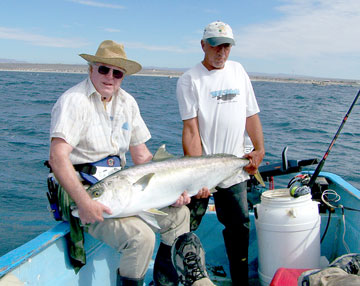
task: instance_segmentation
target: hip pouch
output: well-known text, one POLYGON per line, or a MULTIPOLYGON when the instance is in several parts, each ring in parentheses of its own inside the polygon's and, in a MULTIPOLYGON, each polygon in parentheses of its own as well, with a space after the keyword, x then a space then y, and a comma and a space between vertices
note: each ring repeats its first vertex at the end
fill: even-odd
MULTIPOLYGON (((84 185, 90 186, 110 175, 120 170, 121 170, 121 159, 117 156, 110 156, 96 162, 80 164, 73 165, 78 174, 80 179, 84 185)), ((62 213, 59 204, 58 192, 59 184, 56 179, 52 171, 48 161, 44 161, 44 165, 51 169, 47 179, 48 192, 46 193, 50 206, 50 212, 52 212, 53 216, 56 221, 62 221, 62 213)))

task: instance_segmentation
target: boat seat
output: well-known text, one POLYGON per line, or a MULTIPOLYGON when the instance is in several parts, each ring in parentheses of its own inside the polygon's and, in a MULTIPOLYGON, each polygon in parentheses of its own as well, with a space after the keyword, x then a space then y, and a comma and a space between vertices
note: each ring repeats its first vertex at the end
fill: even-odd
POLYGON ((270 284, 270 286, 297 286, 298 284, 297 282, 298 278, 301 274, 310 269, 301 269, 283 268, 279 268, 275 273, 275 274, 270 284))

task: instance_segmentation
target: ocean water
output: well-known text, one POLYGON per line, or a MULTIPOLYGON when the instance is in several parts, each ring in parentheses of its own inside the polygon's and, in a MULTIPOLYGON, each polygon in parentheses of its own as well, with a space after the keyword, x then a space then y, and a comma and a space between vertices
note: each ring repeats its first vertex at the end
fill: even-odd
MULTIPOLYGON (((0 256, 15 248, 56 224, 48 210, 46 178, 49 170, 42 164, 48 158, 49 146, 49 130, 51 109, 57 98, 67 89, 85 78, 85 74, 69 74, 26 72, 0 72, 0 221, 0 256)), ((300 160, 314 158, 322 158, 353 100, 359 87, 334 85, 318 86, 308 84, 265 82, 252 82, 261 110, 260 116, 264 131, 266 154, 263 164, 280 162, 282 150, 288 145, 288 159, 300 160)), ((139 104, 142 115, 152 134, 152 138, 147 144, 153 154, 161 144, 166 144, 169 152, 178 155, 182 154, 181 140, 182 124, 179 116, 175 93, 177 78, 134 76, 125 78, 122 87, 133 95, 139 104)), ((360 189, 360 100, 350 115, 325 164, 323 170, 337 173, 356 187, 360 189)), ((290 177, 276 178, 275 187, 285 187, 290 177)), ((307 169, 315 169, 314 165, 307 169)))

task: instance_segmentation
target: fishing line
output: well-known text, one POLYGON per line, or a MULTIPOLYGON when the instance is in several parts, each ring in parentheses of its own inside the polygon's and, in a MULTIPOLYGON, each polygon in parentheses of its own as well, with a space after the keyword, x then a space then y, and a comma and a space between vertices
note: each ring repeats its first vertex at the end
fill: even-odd
POLYGON ((349 208, 351 207, 346 207, 340 204, 335 204, 341 200, 341 197, 336 191, 329 189, 323 192, 321 196, 321 200, 329 207, 328 212, 329 210, 329 215, 326 227, 320 242, 322 243, 326 235, 330 223, 331 213, 332 209, 337 209, 335 208, 341 209, 342 214, 343 228, 343 234, 342 238, 343 244, 349 254, 350 250, 345 240, 346 228, 345 213, 345 209, 347 210, 356 211, 360 211, 359 209, 349 208))
POLYGON ((344 117, 342 122, 330 144, 322 159, 319 163, 312 176, 308 185, 311 189, 312 188, 322 168, 325 163, 325 161, 327 158, 335 142, 339 135, 349 116, 355 104, 358 99, 360 94, 360 89, 357 94, 348 111, 344 117))

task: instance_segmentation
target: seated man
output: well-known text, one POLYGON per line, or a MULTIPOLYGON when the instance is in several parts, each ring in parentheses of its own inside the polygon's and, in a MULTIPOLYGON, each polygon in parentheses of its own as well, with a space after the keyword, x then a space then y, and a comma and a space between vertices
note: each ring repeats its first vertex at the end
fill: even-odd
MULTIPOLYGON (((104 213, 111 214, 111 210, 104 205, 91 199, 87 193, 84 181, 79 180, 79 175, 73 165, 84 165, 102 160, 110 156, 119 156, 122 168, 126 162, 125 153, 129 150, 134 164, 142 164, 152 159, 152 155, 145 144, 150 138, 150 133, 142 118, 137 104, 134 98, 120 87, 125 75, 133 74, 141 70, 141 65, 136 62, 127 59, 123 45, 108 40, 101 43, 95 55, 80 54, 89 63, 89 75, 85 80, 63 93, 52 109, 50 135, 51 140, 49 165, 59 185, 58 194, 63 218, 69 221, 71 229, 71 239, 73 244, 71 248, 72 258, 76 260, 78 268, 85 264, 85 253, 81 250, 82 242, 82 230, 80 223, 84 226, 84 230, 94 237, 104 242, 118 251, 122 254, 119 263, 117 285, 143 285, 144 277, 152 257, 155 244, 155 237, 154 230, 144 221, 137 217, 115 218, 103 218, 104 213), (77 205, 80 221, 71 215, 70 206, 73 202, 77 205)), ((189 203, 190 199, 185 192, 174 205, 161 210, 169 215, 157 217, 157 222, 160 227, 161 242, 159 252, 156 258, 154 276, 156 285, 177 285, 178 279, 176 272, 170 264, 162 262, 170 261, 170 250, 175 239, 180 235, 189 232, 189 211, 184 205, 189 203), (163 277, 160 282, 157 277, 163 277)), ((207 277, 202 277, 200 285, 213 285, 207 277)))

